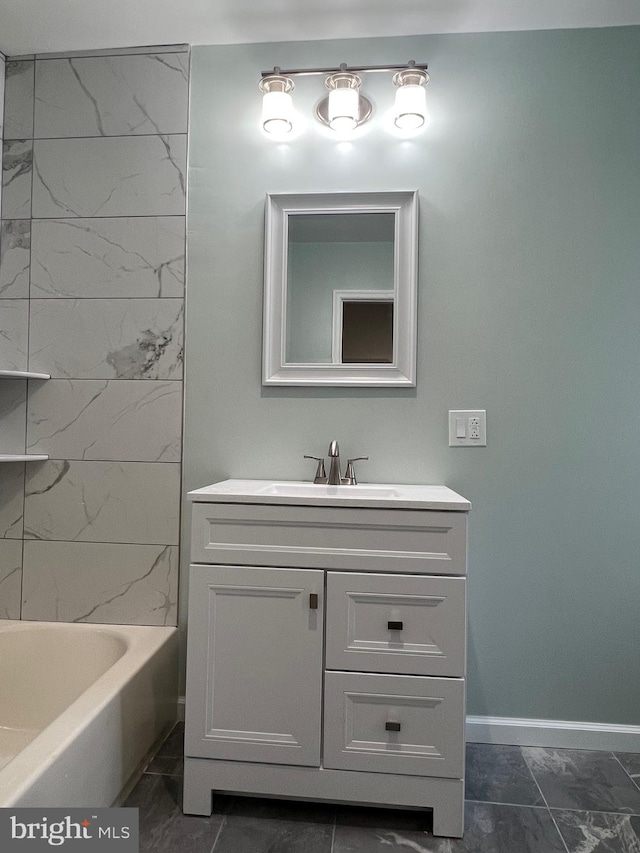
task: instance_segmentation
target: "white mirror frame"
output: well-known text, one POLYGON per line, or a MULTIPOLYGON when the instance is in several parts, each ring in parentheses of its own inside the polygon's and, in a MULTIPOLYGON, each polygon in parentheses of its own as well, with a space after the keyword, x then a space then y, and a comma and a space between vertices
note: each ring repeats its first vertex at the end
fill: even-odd
POLYGON ((400 191, 395 192, 283 194, 268 194, 266 199, 263 340, 263 385, 320 386, 398 387, 416 386, 417 303, 418 191, 400 191), (394 299, 393 362, 389 364, 286 363, 286 316, 288 237, 288 217, 295 214, 364 213, 395 213, 394 265, 394 299))

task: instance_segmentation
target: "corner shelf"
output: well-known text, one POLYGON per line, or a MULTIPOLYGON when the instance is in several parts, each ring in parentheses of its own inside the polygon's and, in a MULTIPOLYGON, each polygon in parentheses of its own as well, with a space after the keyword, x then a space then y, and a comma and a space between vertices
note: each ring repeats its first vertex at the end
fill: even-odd
MULTIPOLYGON (((0 453, 0 463, 40 461, 45 461, 49 459, 48 454, 9 453, 0 453)), ((11 379, 34 379, 47 380, 51 378, 49 374, 25 370, 0 370, 0 379, 4 378, 11 379)))
POLYGON ((23 461, 27 462, 32 461, 45 461, 49 459, 48 454, 0 454, 0 463, 17 462, 23 461))
POLYGON ((13 370, 0 370, 0 378, 36 379, 46 380, 51 378, 49 374, 31 371, 13 370))

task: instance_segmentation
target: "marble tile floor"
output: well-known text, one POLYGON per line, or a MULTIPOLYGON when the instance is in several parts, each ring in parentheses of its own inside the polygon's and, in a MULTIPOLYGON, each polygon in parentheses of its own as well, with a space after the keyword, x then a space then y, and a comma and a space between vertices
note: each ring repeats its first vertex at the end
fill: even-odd
POLYGON ((159 853, 369 853, 569 853, 640 853, 640 755, 576 750, 476 744, 467 746, 466 826, 464 839, 433 838, 430 813, 216 795, 212 817, 184 816, 181 811, 182 755, 183 724, 177 724, 124 804, 140 809, 140 851, 159 853))

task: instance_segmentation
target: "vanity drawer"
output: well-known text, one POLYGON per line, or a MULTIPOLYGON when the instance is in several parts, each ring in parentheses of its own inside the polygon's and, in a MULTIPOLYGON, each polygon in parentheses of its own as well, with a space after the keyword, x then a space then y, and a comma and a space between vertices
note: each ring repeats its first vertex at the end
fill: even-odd
POLYGON ((451 577, 328 572, 327 577, 327 620, 331 627, 326 636, 326 669, 402 674, 461 676, 465 675, 466 579, 451 577))
POLYGON ((370 571, 464 575, 466 570, 467 513, 425 510, 401 509, 310 507, 282 505, 255 505, 195 502, 193 508, 191 562, 370 571))
POLYGON ((465 689, 463 680, 390 675, 375 675, 339 672, 327 672, 325 676, 325 693, 324 768, 454 778, 462 778, 464 766, 465 689))

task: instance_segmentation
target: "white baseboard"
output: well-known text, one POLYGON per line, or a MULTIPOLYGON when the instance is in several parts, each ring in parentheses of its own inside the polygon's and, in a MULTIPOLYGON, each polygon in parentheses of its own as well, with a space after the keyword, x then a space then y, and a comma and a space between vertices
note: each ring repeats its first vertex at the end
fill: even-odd
POLYGON ((466 723, 466 736, 468 742, 580 749, 640 753, 640 726, 620 725, 537 719, 467 716, 466 723))

